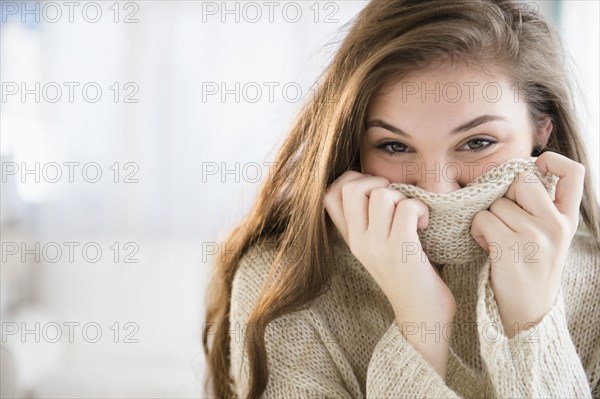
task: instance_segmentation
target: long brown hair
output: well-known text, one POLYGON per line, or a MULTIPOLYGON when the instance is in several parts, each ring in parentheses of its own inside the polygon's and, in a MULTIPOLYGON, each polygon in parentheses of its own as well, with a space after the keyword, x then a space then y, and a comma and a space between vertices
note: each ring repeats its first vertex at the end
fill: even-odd
POLYGON ((264 338, 265 328, 269 322, 283 315, 305 307, 327 289, 331 273, 325 261, 329 255, 335 227, 324 210, 323 199, 327 187, 346 170, 360 170, 360 148, 365 130, 364 123, 369 103, 387 79, 439 63, 465 63, 476 70, 502 72, 520 87, 533 120, 541 123, 543 116, 549 116, 554 127, 547 148, 584 165, 587 171, 580 214, 600 250, 600 227, 599 205, 594 195, 590 166, 573 105, 573 91, 565 61, 566 55, 557 32, 529 5, 511 0, 480 0, 460 1, 438 0, 372 0, 356 17, 334 57, 317 81, 321 87, 305 104, 277 155, 269 178, 262 182, 257 198, 249 213, 226 238, 223 251, 217 256, 207 298, 206 324, 203 328, 203 344, 208 366, 206 387, 219 398, 233 397, 230 358, 229 317, 232 283, 239 262, 250 247, 268 239, 276 242, 277 256, 271 267, 270 281, 265 286, 247 322, 253 329, 254 339, 246 341, 251 376, 249 398, 258 398, 265 391, 269 376, 264 338), (275 278, 274 269, 292 248, 303 248, 303 253, 284 265, 275 278))

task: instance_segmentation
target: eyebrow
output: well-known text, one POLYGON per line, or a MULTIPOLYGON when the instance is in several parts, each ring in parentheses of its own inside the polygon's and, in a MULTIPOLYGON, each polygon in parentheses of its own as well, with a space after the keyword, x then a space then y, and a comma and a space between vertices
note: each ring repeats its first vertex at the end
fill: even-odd
MULTIPOLYGON (((482 115, 452 130, 449 134, 451 135, 455 135, 468 130, 485 123, 501 120, 505 121, 508 119, 502 116, 486 114, 487 115, 482 115)), ((367 128, 372 127, 379 127, 387 130, 395 134, 402 135, 402 136, 411 137, 411 136, 400 129, 384 121, 379 119, 375 119, 368 122, 366 126, 367 128)))

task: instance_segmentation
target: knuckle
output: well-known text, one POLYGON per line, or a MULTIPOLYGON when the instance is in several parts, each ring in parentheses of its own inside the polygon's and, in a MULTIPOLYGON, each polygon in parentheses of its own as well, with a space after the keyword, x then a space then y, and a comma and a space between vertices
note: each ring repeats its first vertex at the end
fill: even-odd
POLYGON ((347 197, 349 195, 353 192, 356 185, 355 181, 348 181, 341 185, 341 192, 343 197, 347 197))
POLYGON ((539 231, 534 231, 534 232, 529 233, 527 242, 536 245, 541 248, 547 248, 550 240, 549 239, 546 235, 539 231))
POLYGON ((565 227, 565 221, 563 217, 558 211, 554 210, 552 210, 546 215, 545 216, 546 220, 552 225, 561 228, 565 227))
POLYGON ((417 212, 421 206, 421 205, 419 201, 413 198, 409 198, 399 202, 397 205, 397 208, 400 208, 401 212, 408 212, 406 213, 417 212))
POLYGON ((491 212, 487 210, 483 210, 477 213, 476 213, 473 219, 472 223, 479 223, 483 220, 485 220, 489 215, 487 214, 491 213, 491 212))
POLYGON ((496 200, 488 208, 490 212, 495 213, 497 211, 498 207, 498 200, 496 200))
POLYGON ((544 216, 544 220, 547 226, 547 230, 551 233, 548 234, 557 238, 562 238, 560 237, 565 236, 572 230, 571 224, 567 217, 566 217, 556 210, 550 212, 544 216))
POLYGON ((378 176, 374 177, 374 182, 375 182, 380 185, 383 186, 387 187, 388 186, 391 184, 389 180, 386 178, 381 176, 378 176))
POLYGON ((387 191, 390 191, 385 188, 381 187, 377 187, 373 189, 372 190, 370 196, 373 197, 381 198, 385 198, 388 194, 387 191))
POLYGON ((332 206, 336 204, 338 196, 337 196, 335 191, 333 190, 327 190, 323 196, 322 201, 325 206, 332 206))
POLYGON ((494 213, 496 213, 502 206, 505 199, 506 198, 498 198, 491 204, 489 208, 489 212, 494 213))
POLYGON ((330 209, 335 203, 331 194, 326 194, 323 199, 323 204, 326 209, 330 209))
POLYGON ((396 206, 398 212, 407 212, 414 208, 414 206, 410 200, 411 199, 405 199, 407 200, 400 201, 396 206))
POLYGON ((375 197, 378 201, 383 201, 390 202, 394 200, 394 199, 398 197, 398 193, 393 190, 391 190, 386 187, 377 187, 372 190, 371 194, 371 198, 375 197))
POLYGON ((401 191, 399 190, 388 188, 385 189, 389 192, 390 192, 390 196, 393 198, 397 198, 403 201, 409 198, 408 196, 401 191))
POLYGON ((332 182, 332 186, 342 186, 346 183, 353 181, 363 176, 361 173, 354 171, 350 170, 345 172, 339 176, 332 182))
POLYGON ((570 222, 565 218, 561 217, 556 217, 555 224, 558 227, 555 229, 556 233, 556 238, 561 241, 565 239, 571 235, 572 230, 573 232, 573 227, 572 227, 570 222))
POLYGON ((348 179, 353 179, 364 176, 363 175, 363 174, 353 170, 348 170, 338 177, 337 181, 344 181, 348 179))

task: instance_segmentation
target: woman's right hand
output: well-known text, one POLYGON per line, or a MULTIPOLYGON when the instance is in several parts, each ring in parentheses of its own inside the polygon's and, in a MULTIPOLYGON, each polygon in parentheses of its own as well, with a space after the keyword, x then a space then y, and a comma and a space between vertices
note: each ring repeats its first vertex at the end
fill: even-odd
MULTIPOLYGON (((412 328, 417 330, 417 345, 421 341, 421 330, 423 321, 428 331, 437 328, 442 342, 449 338, 446 328, 448 323, 452 322, 456 309, 456 304, 453 294, 437 273, 424 253, 416 230, 428 227, 428 206, 418 199, 409 198, 400 191, 389 189, 390 181, 384 177, 365 175, 355 171, 346 171, 328 187, 324 200, 325 208, 355 257, 359 260, 380 287, 390 302, 401 330, 404 323, 412 324, 412 328)), ((435 352, 433 346, 422 343, 421 351, 435 352)), ((431 340, 434 334, 429 333, 427 337, 431 340)))

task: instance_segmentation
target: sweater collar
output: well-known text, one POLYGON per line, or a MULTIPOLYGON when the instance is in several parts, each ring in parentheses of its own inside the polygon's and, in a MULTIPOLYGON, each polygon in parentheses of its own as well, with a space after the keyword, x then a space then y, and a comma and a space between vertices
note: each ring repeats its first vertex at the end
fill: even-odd
POLYGON ((475 179, 465 187, 449 193, 441 194, 426 191, 416 186, 407 184, 391 184, 389 188, 398 190, 409 197, 418 199, 424 202, 429 207, 429 223, 427 229, 417 231, 423 250, 431 262, 439 265, 468 263, 475 259, 485 257, 486 253, 472 237, 470 233, 472 220, 477 213, 488 208, 497 199, 503 196, 516 178, 518 173, 524 171, 533 171, 541 181, 553 200, 558 177, 550 174, 543 176, 534 163, 536 157, 516 158, 507 161, 489 170, 475 179))

